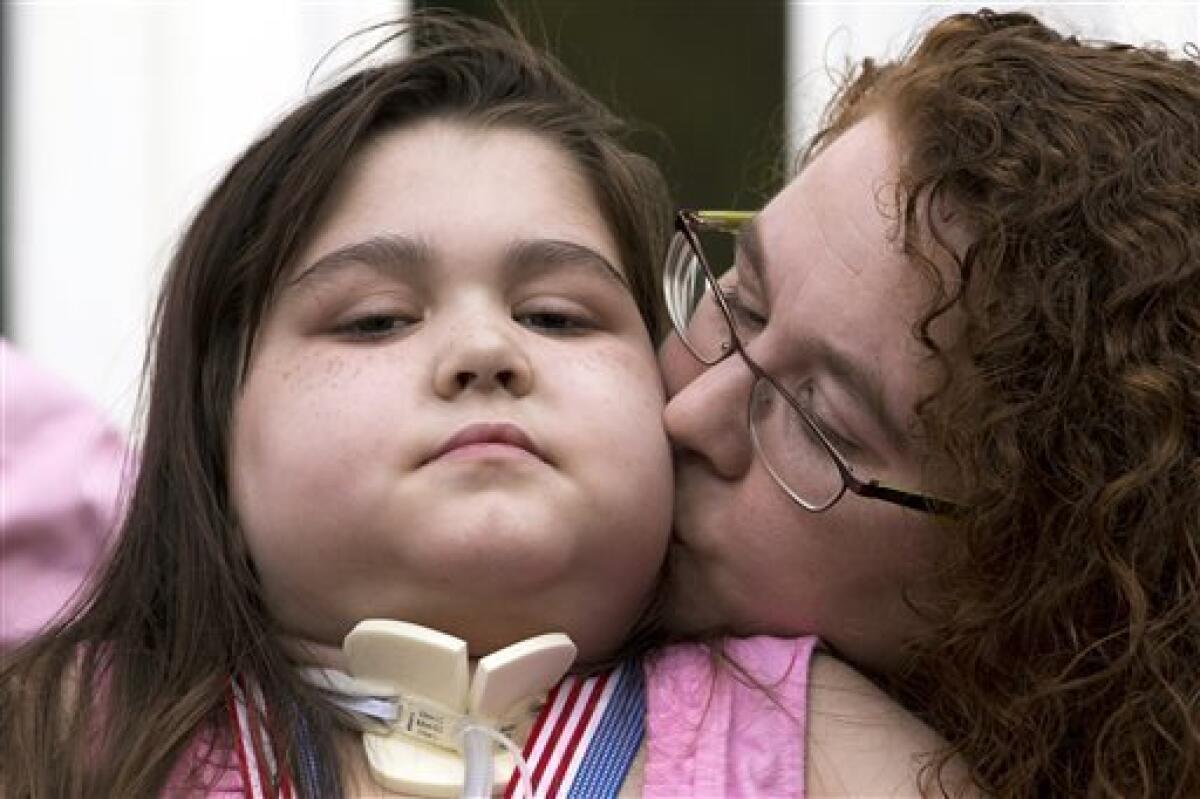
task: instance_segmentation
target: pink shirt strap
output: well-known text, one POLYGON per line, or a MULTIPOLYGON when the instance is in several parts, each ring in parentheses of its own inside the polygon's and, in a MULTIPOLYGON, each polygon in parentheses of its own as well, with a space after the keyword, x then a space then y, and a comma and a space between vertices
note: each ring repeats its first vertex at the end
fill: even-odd
POLYGON ((804 797, 808 674, 816 638, 784 639, 759 637, 724 641, 726 653, 746 674, 715 658, 707 645, 689 644, 670 647, 650 661, 646 670, 647 742, 643 795, 648 799, 687 796, 756 797, 804 797))

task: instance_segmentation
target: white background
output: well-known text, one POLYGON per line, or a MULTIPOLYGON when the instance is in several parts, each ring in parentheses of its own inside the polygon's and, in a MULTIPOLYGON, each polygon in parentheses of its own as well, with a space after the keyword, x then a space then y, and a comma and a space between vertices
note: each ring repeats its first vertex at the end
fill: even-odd
MULTIPOLYGON (((158 283, 175 242, 193 211, 232 160, 282 113, 304 97, 314 66, 346 35, 405 13, 407 1, 361 0, 317 3, 214 0, 187 2, 40 1, 9 3, 4 54, 8 98, 4 111, 6 158, 4 193, 8 326, 12 339, 27 355, 91 395, 120 427, 130 428, 149 320, 158 283)), ((364 38, 337 49, 320 71, 323 76, 362 50, 364 38)))
POLYGON ((987 7, 996 11, 1017 10, 1030 11, 1061 32, 1085 38, 1116 40, 1135 44, 1160 43, 1178 52, 1186 41, 1200 43, 1200 0, 1143 2, 1014 2, 1003 0, 980 0, 976 2, 863 2, 844 0, 840 2, 788 2, 788 44, 789 126, 793 147, 810 133, 833 88, 828 72, 841 70, 849 59, 895 57, 934 21, 949 14, 987 7))

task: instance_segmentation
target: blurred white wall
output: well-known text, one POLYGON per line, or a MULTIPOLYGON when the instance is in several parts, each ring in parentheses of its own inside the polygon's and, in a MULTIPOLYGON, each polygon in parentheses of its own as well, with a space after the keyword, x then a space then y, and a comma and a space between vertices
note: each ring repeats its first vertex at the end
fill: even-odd
POLYGON ((832 75, 844 70, 845 66, 866 56, 881 58, 899 56, 914 38, 938 19, 952 13, 988 7, 997 11, 1020 10, 1032 12, 1059 30, 1084 38, 1117 40, 1137 44, 1157 42, 1179 52, 1185 42, 1200 42, 1200 2, 1196 0, 1159 0, 1155 2, 1009 2, 1005 0, 979 0, 975 2, 913 2, 906 0, 882 2, 790 0, 788 22, 788 107, 789 139, 794 150, 810 136, 833 89, 832 75))
MULTIPOLYGON (((4 193, 9 330, 16 343, 33 358, 89 393, 123 427, 129 427, 154 292, 175 240, 192 211, 231 160, 281 113, 304 96, 311 71, 342 36, 405 12, 408 0, 354 0, 307 2, 208 0, 139 2, 42 0, 9 4, 4 49, 8 96, 4 116, 7 169, 4 193)), ((358 42, 337 50, 332 64, 354 56, 358 42)))
MULTIPOLYGON (((11 331, 19 347, 93 396, 122 427, 130 423, 151 302, 171 246, 193 209, 229 161, 282 111, 303 96, 312 67, 342 35, 406 11, 408 0, 152 0, 37 0, 9 4, 4 55, 10 94, 4 114, 9 169, 3 185, 11 331)), ((793 146, 806 135, 832 89, 827 72, 863 55, 896 56, 919 28, 951 11, 975 9, 979 3, 807 2, 789 0, 788 115, 793 146)), ((1178 49, 1184 41, 1200 41, 1200 2, 1096 3, 985 3, 995 9, 1019 7, 1033 10, 1076 34, 1142 43, 1152 39, 1178 49)), ((356 53, 351 46, 340 51, 335 62, 356 53)))

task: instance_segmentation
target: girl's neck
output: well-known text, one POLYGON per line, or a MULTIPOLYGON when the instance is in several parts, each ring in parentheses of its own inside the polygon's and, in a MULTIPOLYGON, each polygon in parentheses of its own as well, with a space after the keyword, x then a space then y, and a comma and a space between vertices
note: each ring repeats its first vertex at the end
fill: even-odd
POLYGON ((305 639, 285 635, 281 640, 284 649, 293 663, 301 667, 312 667, 333 669, 344 672, 348 672, 348 666, 343 649, 305 639))

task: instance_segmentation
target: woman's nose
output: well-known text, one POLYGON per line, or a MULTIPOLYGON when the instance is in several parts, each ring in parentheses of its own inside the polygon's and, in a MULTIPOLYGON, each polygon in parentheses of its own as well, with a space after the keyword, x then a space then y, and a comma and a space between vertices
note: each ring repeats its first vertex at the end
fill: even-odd
POLYGON ((667 343, 660 358, 666 377, 670 397, 664 410, 664 426, 674 446, 708 462, 716 473, 727 479, 737 478, 749 468, 755 457, 748 426, 748 403, 754 377, 740 357, 730 357, 708 368, 700 366, 685 383, 678 372, 673 379, 671 361, 675 356, 667 343))
POLYGON ((443 399, 451 399, 466 392, 504 392, 513 396, 525 396, 533 388, 533 370, 529 355, 519 339, 516 331, 505 330, 503 322, 483 322, 476 324, 465 324, 449 331, 447 345, 435 369, 434 386, 436 394, 443 399))

